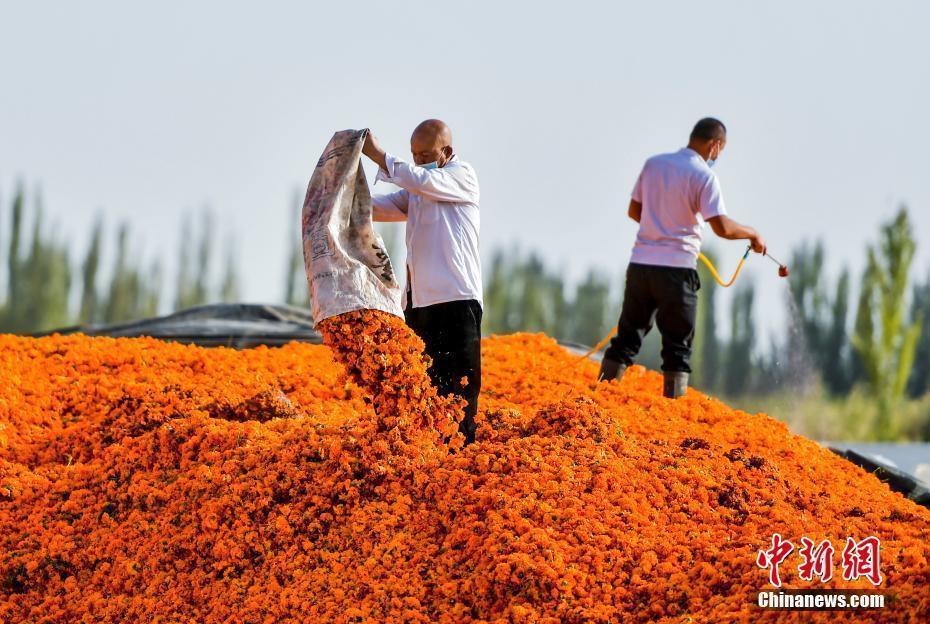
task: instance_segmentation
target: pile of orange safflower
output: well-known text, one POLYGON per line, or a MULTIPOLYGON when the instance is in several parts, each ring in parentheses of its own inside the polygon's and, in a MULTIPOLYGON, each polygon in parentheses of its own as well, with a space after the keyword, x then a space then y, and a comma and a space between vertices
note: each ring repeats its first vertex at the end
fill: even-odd
MULTIPOLYGON (((925 622, 930 616, 930 512, 900 497, 871 476, 766 416, 745 414, 694 391, 676 402, 661 398, 661 377, 634 367, 621 382, 591 387, 597 364, 580 362, 541 334, 493 337, 483 341, 484 373, 477 444, 451 450, 438 440, 451 430, 456 410, 422 388, 422 361, 399 320, 370 312, 324 330, 343 367, 329 347, 300 344, 240 351, 191 347, 148 339, 0 336, 0 622, 627 622, 834 621, 843 614, 806 612, 762 613, 753 603, 769 577, 754 561, 776 531, 797 544, 802 535, 840 545, 847 538, 880 537, 886 609, 854 614, 855 622, 925 622), (437 411, 432 418, 418 409, 431 402, 437 411)), ((823 587, 800 579, 793 555, 780 569, 785 587, 823 587)), ((871 587, 867 581, 844 582, 839 572, 826 587, 871 587)))
POLYGON ((332 349, 351 379, 362 388, 371 399, 375 413, 380 442, 391 441, 395 446, 417 440, 436 447, 443 440, 451 440, 453 449, 462 446, 463 437, 457 433, 462 414, 463 401, 452 397, 441 397, 430 383, 427 371, 430 362, 424 354, 424 344, 399 317, 378 311, 362 310, 344 314, 321 321, 317 327, 324 339, 324 343, 332 349))

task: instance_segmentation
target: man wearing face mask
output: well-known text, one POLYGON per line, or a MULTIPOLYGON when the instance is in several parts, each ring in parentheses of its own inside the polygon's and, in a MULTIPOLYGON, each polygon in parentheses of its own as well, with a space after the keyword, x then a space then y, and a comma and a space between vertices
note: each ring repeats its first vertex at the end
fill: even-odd
POLYGON ((655 322, 662 336, 662 368, 664 375, 664 396, 671 398, 682 396, 686 392, 690 371, 690 359, 695 329, 697 294, 700 284, 695 267, 702 240, 703 221, 709 222, 715 234, 728 240, 747 239, 756 253, 765 253, 765 242, 756 230, 733 221, 727 215, 718 179, 711 169, 726 145, 726 127, 715 118, 704 118, 697 122, 690 136, 688 145, 676 152, 658 155, 647 160, 634 187, 628 211, 628 216, 640 225, 627 271, 624 298, 617 331, 605 353, 598 380, 620 379, 639 351, 644 337, 655 322))
POLYGON ((430 378, 441 395, 455 394, 466 399, 465 416, 459 427, 468 444, 475 440, 475 417, 481 383, 480 349, 482 309, 482 286, 479 253, 479 185, 474 169, 455 155, 450 128, 441 120, 431 119, 418 124, 411 137, 412 164, 384 151, 370 131, 362 151, 380 167, 374 183, 385 181, 401 188, 397 192, 372 196, 374 221, 406 221, 406 285, 403 303, 406 322, 424 342, 426 354, 431 358, 430 378))

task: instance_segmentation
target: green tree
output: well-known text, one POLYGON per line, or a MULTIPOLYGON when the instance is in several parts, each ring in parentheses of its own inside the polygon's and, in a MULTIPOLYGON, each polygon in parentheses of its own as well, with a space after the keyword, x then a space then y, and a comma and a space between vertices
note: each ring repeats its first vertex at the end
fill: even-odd
POLYGON ((484 294, 485 310, 483 320, 484 332, 491 334, 503 334, 515 331, 515 325, 513 316, 514 284, 512 262, 503 249, 498 249, 493 253, 489 277, 484 294))
POLYGON ((102 322, 106 324, 128 321, 134 318, 134 305, 137 301, 139 284, 136 276, 129 265, 128 252, 128 243, 129 229, 127 224, 123 223, 120 227, 117 234, 116 256, 103 314, 102 322))
POLYGON ((100 313, 97 289, 97 277, 100 261, 102 234, 102 220, 99 216, 95 222, 92 232, 90 245, 82 265, 82 291, 78 322, 82 324, 91 324, 97 321, 100 313))
MULTIPOLYGON (((721 346, 716 323, 716 298, 719 287, 704 263, 698 263, 698 271, 701 284, 698 299, 695 339, 693 346, 692 369, 692 384, 707 393, 715 392, 718 385, 719 369, 721 365, 721 346)), ((713 264, 718 258, 712 249, 708 249, 703 252, 713 264)))
POLYGON ((930 388, 930 274, 928 274, 924 282, 914 286, 913 290, 910 316, 912 323, 921 322, 920 337, 918 341, 913 368, 908 383, 907 391, 910 397, 917 398, 925 395, 930 388))
POLYGON ((753 321, 754 288, 750 284, 737 291, 731 304, 731 336, 727 346, 725 370, 727 375, 723 381, 723 389, 730 396, 736 396, 745 393, 751 381, 753 338, 754 334, 753 321))
POLYGON ((547 330, 547 334, 558 339, 568 339, 571 329, 571 321, 573 313, 571 304, 567 299, 564 277, 561 272, 547 274, 546 290, 550 303, 549 326, 547 330))
POLYGON ((14 195, 12 205, 10 239, 7 258, 7 293, 3 319, 3 331, 12 332, 18 331, 18 325, 21 315, 19 311, 24 300, 21 295, 22 273, 22 262, 20 258, 20 250, 22 225, 25 195, 22 182, 18 182, 14 195))
POLYGON ((239 280, 236 260, 237 260, 236 246, 231 234, 226 241, 226 256, 224 273, 220 287, 220 301, 227 303, 233 303, 239 300, 239 280))
POLYGON ((129 225, 124 223, 120 227, 117 234, 116 256, 107 295, 103 304, 100 321, 106 324, 125 322, 153 316, 158 313, 161 285, 161 271, 160 264, 157 260, 153 262, 147 271, 143 271, 140 264, 133 260, 129 251, 129 225))
POLYGON ((532 253, 525 261, 519 264, 519 272, 517 277, 522 287, 518 308, 520 319, 520 330, 530 332, 545 332, 548 328, 548 312, 547 305, 549 301, 545 268, 541 259, 537 254, 532 253))
POLYGON ((160 304, 160 297, 162 290, 162 274, 161 263, 156 259, 151 265, 148 272, 148 278, 145 282, 145 286, 142 290, 142 299, 139 317, 144 318, 152 317, 158 315, 160 304))
POLYGON ((878 438, 894 438, 897 428, 892 419, 894 411, 903 396, 915 357, 922 321, 919 317, 910 322, 905 322, 906 298, 908 293, 909 271, 916 247, 907 210, 902 208, 892 222, 882 225, 879 246, 868 248, 867 264, 863 277, 852 343, 863 365, 866 386, 877 401, 879 414, 875 432, 878 438))
POLYGON ((194 286, 194 305, 199 305, 207 303, 211 299, 210 278, 210 268, 212 252, 213 232, 214 226, 212 214, 209 210, 204 210, 202 214, 202 224, 201 237, 197 252, 198 263, 194 286))
POLYGON ((594 345, 601 340, 616 319, 612 318, 612 312, 610 302, 610 281, 606 276, 595 270, 589 270, 584 280, 577 286, 571 310, 573 319, 568 336, 573 341, 586 345, 594 345))
MULTIPOLYGON (((303 250, 302 232, 300 227, 302 206, 301 205, 301 196, 295 193, 292 210, 287 223, 286 238, 289 242, 285 278, 284 300, 287 304, 306 308, 310 306, 310 294, 305 269, 303 250)), ((395 258, 390 248, 388 252, 393 262, 395 258)), ((397 275, 398 280, 402 280, 402 275, 397 275)), ((386 247, 389 240, 385 239, 386 247)))
POLYGON ((847 350, 849 343, 849 338, 846 326, 848 314, 850 276, 848 270, 844 269, 837 283, 835 294, 832 302, 830 320, 822 346, 822 357, 821 364, 824 382, 829 392, 836 396, 848 394, 851 389, 853 382, 847 350))
POLYGON ((195 234, 192 230, 190 216, 186 214, 182 222, 177 279, 177 291, 175 299, 175 309, 183 309, 211 302, 215 292, 210 280, 213 236, 213 216, 208 210, 203 210, 198 242, 194 245, 195 234))
POLYGON ((176 293, 174 306, 177 311, 195 305, 195 298, 192 273, 190 264, 191 252, 191 230, 190 215, 185 215, 182 220, 179 242, 179 254, 176 284, 176 293))
POLYGON ((44 214, 40 192, 36 191, 32 238, 26 257, 22 258, 21 245, 21 232, 24 212, 25 194, 20 183, 13 201, 13 219, 10 246, 8 252, 8 292, 0 331, 23 333, 46 330, 69 323, 68 296, 71 280, 71 274, 66 244, 58 242, 55 233, 47 236, 45 229, 44 214))

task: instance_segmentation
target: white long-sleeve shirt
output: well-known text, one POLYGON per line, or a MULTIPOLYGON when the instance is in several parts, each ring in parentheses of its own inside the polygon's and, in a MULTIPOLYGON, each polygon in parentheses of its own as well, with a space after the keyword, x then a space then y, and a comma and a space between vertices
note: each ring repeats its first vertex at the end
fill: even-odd
POLYGON ((402 306, 406 306, 406 290, 410 290, 413 308, 448 302, 474 299, 482 303, 482 284, 479 251, 479 187, 476 173, 472 167, 454 156, 443 168, 425 169, 386 153, 387 172, 379 167, 375 182, 384 181, 400 187, 398 192, 372 196, 374 221, 406 221, 407 283, 402 306))

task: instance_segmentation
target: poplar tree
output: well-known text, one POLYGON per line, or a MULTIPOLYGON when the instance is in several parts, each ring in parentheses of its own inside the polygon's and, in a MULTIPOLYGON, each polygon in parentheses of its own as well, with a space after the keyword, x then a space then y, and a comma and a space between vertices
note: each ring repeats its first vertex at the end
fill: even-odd
POLYGON ((754 289, 751 284, 741 288, 734 296, 731 305, 731 336, 727 347, 726 364, 726 376, 723 382, 724 391, 731 397, 745 393, 751 380, 752 363, 751 354, 754 342, 753 315, 754 289))
POLYGON ((79 324, 92 324, 96 322, 100 313, 97 289, 97 277, 100 261, 102 233, 102 221, 99 216, 95 222, 92 232, 90 244, 82 266, 82 290, 80 308, 78 318, 79 324))
POLYGON ((879 243, 868 248, 867 264, 863 275, 852 344, 860 359, 864 370, 864 382, 871 396, 875 397, 878 408, 878 419, 874 430, 879 438, 890 439, 895 436, 897 427, 893 420, 893 415, 903 396, 914 363, 922 322, 920 313, 910 321, 905 321, 906 299, 908 293, 909 273, 916 247, 907 210, 902 207, 894 219, 882 226, 879 243))
POLYGON ((930 274, 928 274, 923 283, 915 285, 913 289, 911 310, 910 317, 913 322, 921 321, 920 337, 916 349, 914 364, 908 383, 907 391, 910 397, 917 398, 924 396, 930 388, 930 274))
POLYGON ((220 287, 220 298, 222 302, 229 303, 234 303, 238 301, 239 297, 239 282, 237 266, 237 252, 235 242, 231 235, 227 237, 225 267, 224 273, 220 287))
MULTIPOLYGON (((717 334, 716 313, 716 297, 718 290, 718 285, 704 263, 699 262, 697 268, 701 284, 698 296, 696 327, 691 367, 693 371, 691 383, 706 393, 713 393, 717 388, 721 358, 721 348, 720 339, 717 334)), ((716 264, 717 256, 711 248, 703 252, 711 262, 716 264)))
POLYGON ((613 317, 618 314, 618 310, 612 310, 610 303, 610 283, 608 278, 600 272, 593 270, 589 270, 584 279, 576 288, 573 302, 570 306, 573 321, 570 328, 569 338, 574 341, 586 345, 593 346, 602 339, 617 319, 613 317))

